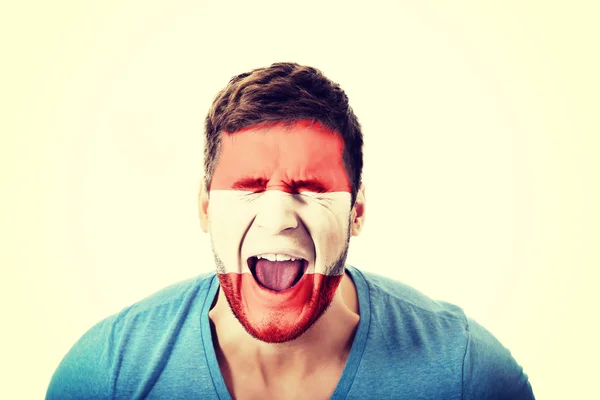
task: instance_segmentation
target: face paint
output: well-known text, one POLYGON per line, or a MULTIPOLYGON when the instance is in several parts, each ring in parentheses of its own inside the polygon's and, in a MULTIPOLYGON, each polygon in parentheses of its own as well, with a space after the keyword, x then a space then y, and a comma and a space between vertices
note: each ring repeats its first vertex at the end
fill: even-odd
POLYGON ((319 124, 301 122, 287 128, 280 124, 270 127, 257 127, 222 136, 221 154, 211 183, 209 210, 210 230, 220 284, 235 316, 250 334, 264 342, 282 342, 295 339, 309 328, 324 312, 331 302, 343 275, 349 239, 351 194, 350 186, 342 160, 343 142, 341 138, 319 124), (290 257, 297 260, 280 261, 290 257))

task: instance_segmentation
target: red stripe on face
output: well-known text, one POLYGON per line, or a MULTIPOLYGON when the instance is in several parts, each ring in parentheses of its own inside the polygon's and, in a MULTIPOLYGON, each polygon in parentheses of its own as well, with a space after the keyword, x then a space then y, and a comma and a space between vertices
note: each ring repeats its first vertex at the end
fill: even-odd
POLYGON ((270 343, 280 343, 296 339, 310 327, 325 311, 333 299, 335 292, 341 281, 342 275, 327 276, 320 274, 305 274, 295 286, 282 292, 273 292, 258 285, 253 276, 249 274, 228 273, 218 275, 221 286, 233 312, 249 334, 262 341, 270 343))
POLYGON ((351 188, 346 171, 343 165, 342 156, 344 143, 339 134, 328 129, 318 123, 310 125, 305 121, 300 121, 288 129, 279 124, 269 127, 259 126, 242 130, 235 133, 222 133, 221 153, 211 183, 211 190, 240 190, 258 192, 269 190, 279 190, 288 193, 301 193, 305 191, 321 193, 328 192, 350 192, 351 188))

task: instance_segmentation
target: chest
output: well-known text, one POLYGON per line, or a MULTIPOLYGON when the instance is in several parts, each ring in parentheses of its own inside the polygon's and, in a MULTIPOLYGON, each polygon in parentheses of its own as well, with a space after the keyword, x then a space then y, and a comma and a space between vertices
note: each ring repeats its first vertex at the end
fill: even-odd
POLYGON ((332 396, 341 378, 343 370, 343 365, 339 366, 337 365, 318 369, 309 375, 301 379, 283 374, 266 377, 256 373, 240 371, 236 373, 223 374, 224 379, 229 392, 232 398, 236 400, 267 399, 288 400, 313 399, 330 399, 332 396))

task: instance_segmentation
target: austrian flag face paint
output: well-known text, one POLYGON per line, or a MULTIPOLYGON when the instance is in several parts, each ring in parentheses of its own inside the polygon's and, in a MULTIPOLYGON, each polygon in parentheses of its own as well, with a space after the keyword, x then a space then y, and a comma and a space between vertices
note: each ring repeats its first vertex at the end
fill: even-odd
POLYGON ((208 212, 211 236, 221 287, 235 316, 250 334, 262 341, 274 343, 292 340, 304 333, 325 311, 331 302, 343 275, 349 239, 351 202, 350 185, 342 162, 343 142, 340 136, 317 123, 299 122, 289 127, 279 124, 269 127, 259 126, 232 133, 223 133, 219 159, 211 183, 208 212))

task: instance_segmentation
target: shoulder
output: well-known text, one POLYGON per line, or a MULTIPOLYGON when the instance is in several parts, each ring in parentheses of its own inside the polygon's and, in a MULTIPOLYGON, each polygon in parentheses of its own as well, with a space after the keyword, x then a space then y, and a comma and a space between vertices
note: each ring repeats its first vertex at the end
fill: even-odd
POLYGON ((432 299, 418 290, 404 283, 372 272, 354 269, 363 276, 367 284, 372 307, 376 310, 378 306, 384 306, 389 310, 412 310, 412 314, 417 314, 423 318, 440 318, 450 320, 466 329, 468 323, 467 318, 463 310, 459 306, 443 301, 432 299))
POLYGON ((155 312, 160 309, 170 308, 175 309, 183 305, 199 295, 208 291, 211 281, 215 274, 214 272, 210 272, 185 280, 172 284, 137 302, 117 313, 112 317, 116 324, 128 319, 134 319, 142 315, 155 312))
POLYGON ((361 296, 368 301, 360 304, 369 307, 370 312, 364 314, 369 320, 369 337, 373 349, 390 354, 390 363, 403 362, 404 352, 409 351, 411 355, 413 364, 418 363, 421 368, 437 368, 449 372, 448 364, 452 366, 457 375, 462 363, 468 337, 468 320, 463 310, 454 304, 433 299, 404 283, 373 273, 354 270, 358 276, 359 286, 363 286, 361 296), (360 276, 364 277, 364 284, 360 282, 360 276))
POLYGON ((148 332, 159 335, 162 329, 168 329, 169 325, 180 319, 186 318, 190 307, 206 296, 215 273, 212 272, 172 284, 137 302, 125 308, 119 312, 105 319, 98 324, 98 328, 105 325, 104 330, 110 327, 112 336, 128 335, 130 339, 142 334, 148 338, 148 332), (148 330, 149 326, 153 330, 148 330))
POLYGON ((477 322, 467 316, 461 307, 447 302, 433 299, 404 283, 373 273, 364 271, 351 267, 350 271, 352 275, 360 274, 365 280, 370 304, 372 337, 386 349, 388 354, 395 354, 404 349, 410 348, 412 364, 409 369, 414 369, 415 363, 430 372, 434 369, 436 379, 430 383, 432 387, 445 376, 439 371, 444 371, 453 375, 445 377, 451 387, 453 381, 458 383, 465 399, 533 399, 527 376, 508 350, 493 335, 477 322))
POLYGON ((89 329, 72 347, 56 369, 49 385, 46 398, 112 398, 116 385, 117 375, 130 367, 128 360, 136 359, 143 362, 142 357, 148 357, 152 347, 168 334, 176 326, 183 326, 189 310, 195 304, 194 299, 200 299, 207 294, 214 273, 207 273, 197 277, 173 284, 145 298, 102 320, 89 329))

